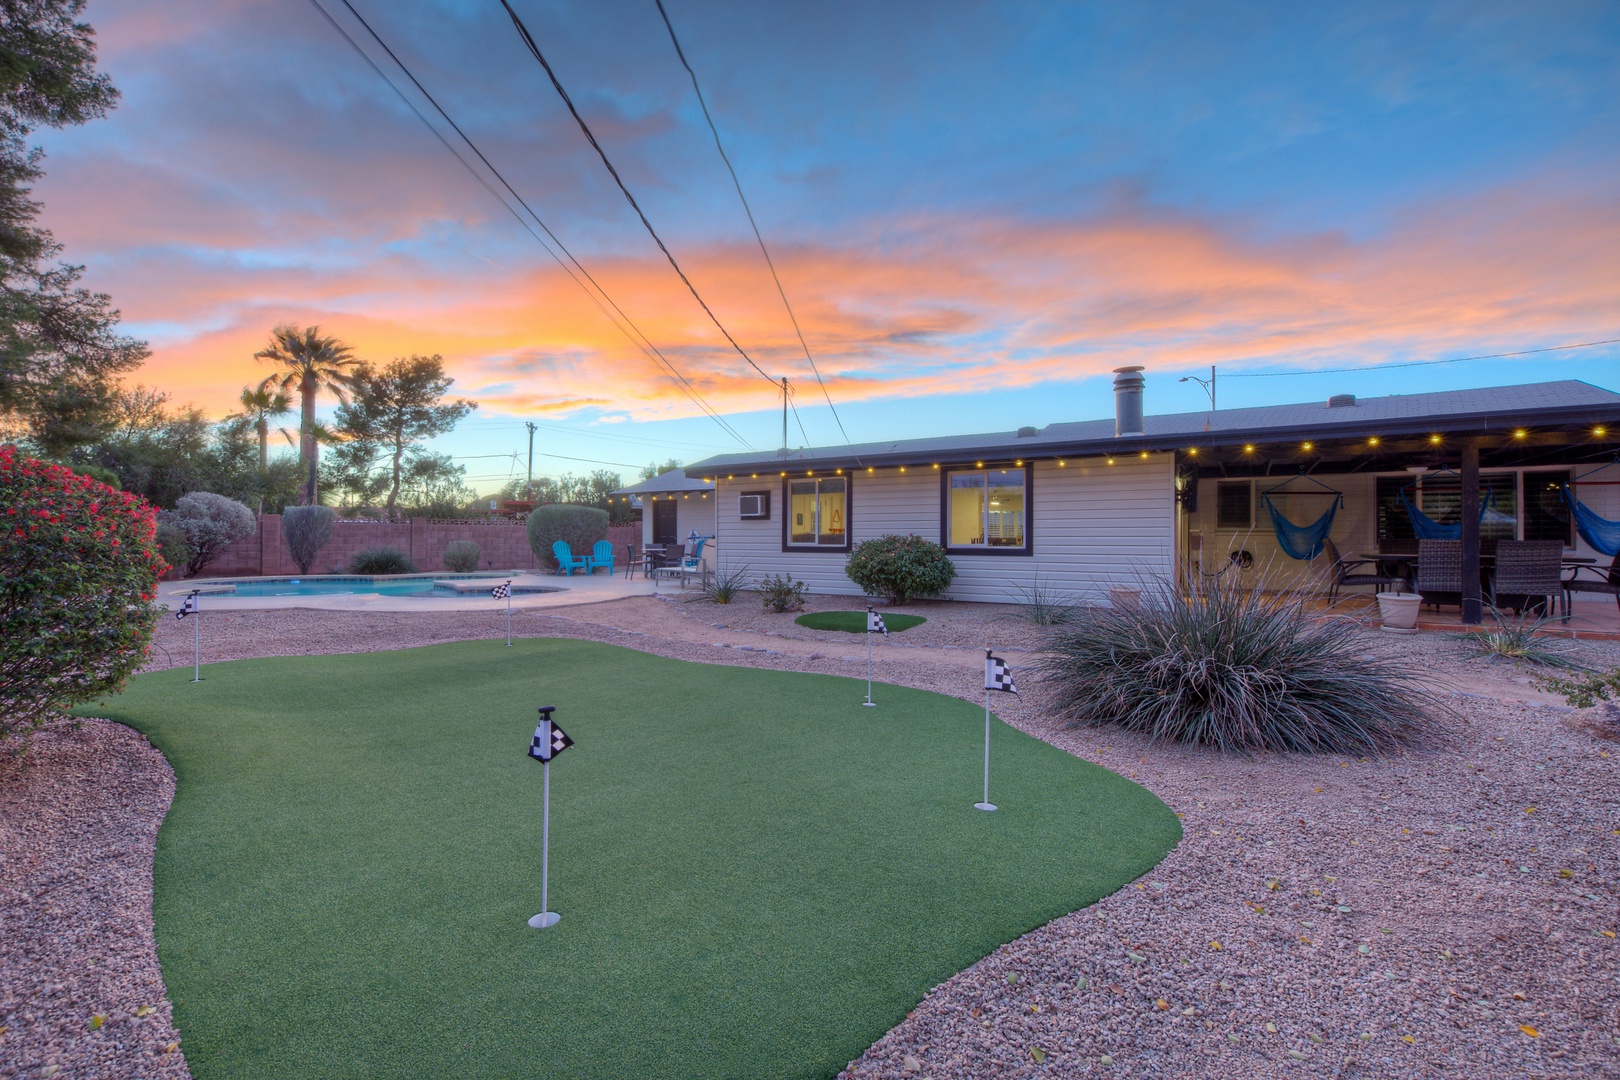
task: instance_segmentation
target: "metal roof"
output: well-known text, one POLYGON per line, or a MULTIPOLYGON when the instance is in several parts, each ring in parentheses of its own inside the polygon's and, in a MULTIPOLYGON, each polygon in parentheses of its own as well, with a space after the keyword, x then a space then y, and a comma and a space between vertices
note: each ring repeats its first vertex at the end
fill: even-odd
POLYGON ((628 495, 659 494, 672 492, 708 491, 714 488, 714 483, 695 477, 690 477, 682 470, 678 468, 663 473, 650 479, 612 491, 612 495, 628 495))
POLYGON ((785 458, 779 451, 715 456, 685 467, 686 473, 697 478, 742 468, 779 468, 783 463, 835 465, 952 462, 975 458, 1042 457, 1164 450, 1291 437, 1326 439, 1414 433, 1480 432, 1533 424, 1603 422, 1620 424, 1620 394, 1577 380, 1355 399, 1354 405, 1330 406, 1324 401, 1247 408, 1145 416, 1143 435, 1114 436, 1115 418, 1051 424, 1029 436, 1010 431, 792 450, 785 458))

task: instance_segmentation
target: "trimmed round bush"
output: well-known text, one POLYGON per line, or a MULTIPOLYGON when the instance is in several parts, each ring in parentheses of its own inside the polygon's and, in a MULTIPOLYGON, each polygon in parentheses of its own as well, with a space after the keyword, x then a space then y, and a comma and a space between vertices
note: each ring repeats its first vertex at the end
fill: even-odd
POLYGON ((868 595, 881 596, 890 604, 901 604, 912 598, 939 596, 955 578, 956 572, 943 547, 915 535, 890 534, 856 544, 846 563, 846 575, 868 595))
POLYGON ((567 542, 574 555, 589 555, 596 541, 608 539, 609 517, 607 511, 598 508, 571 504, 553 504, 536 508, 526 519, 527 534, 532 550, 544 566, 553 570, 559 568, 551 546, 558 540, 567 542))
POLYGON ((457 540, 448 543, 443 555, 443 561, 449 570, 460 573, 469 573, 478 569, 481 553, 476 542, 469 540, 457 540))
POLYGON ((1268 750, 1356 754, 1393 749, 1420 731, 1430 698, 1406 663, 1370 656, 1358 624, 1344 619, 1318 620, 1306 593, 1267 594, 1238 580, 1206 582, 1193 575, 1183 589, 1164 579, 1142 580, 1140 602, 1087 609, 1085 617, 1052 631, 1037 667, 1056 693, 1058 715, 1076 725, 1117 725, 1162 741, 1202 745, 1240 753, 1268 750))
POLYGON ((184 535, 190 554, 186 567, 186 576, 194 575, 225 551, 227 547, 251 534, 257 525, 253 510, 241 503, 224 496, 207 492, 192 492, 180 497, 172 511, 163 512, 160 517, 161 522, 177 527, 184 535))
POLYGON ((317 505, 291 506, 284 510, 281 519, 281 530, 290 553, 301 574, 308 574, 320 551, 330 539, 336 522, 336 513, 331 507, 317 505))
POLYGON ((347 573, 363 575, 411 574, 420 572, 407 554, 395 548, 380 546, 357 551, 351 558, 347 568, 347 573))
POLYGON ((154 602, 157 579, 168 568, 156 550, 154 509, 144 501, 61 467, 23 457, 11 446, 0 447, 0 627, 0 752, 21 750, 27 733, 55 711, 120 689, 145 658, 160 609, 154 602))

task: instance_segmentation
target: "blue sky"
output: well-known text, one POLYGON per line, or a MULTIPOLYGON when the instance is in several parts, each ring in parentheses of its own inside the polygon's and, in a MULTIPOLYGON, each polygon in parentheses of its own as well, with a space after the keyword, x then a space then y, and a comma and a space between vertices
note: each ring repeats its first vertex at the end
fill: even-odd
MULTIPOLYGON (((1617 386, 1617 345, 1492 361, 1272 378, 1243 376, 1530 350, 1620 336, 1620 8, 1605 4, 1255 5, 718 4, 665 0, 840 415, 854 441, 1005 428, 1108 415, 1112 366, 1145 364, 1149 412, 1199 409, 1205 398, 1180 376, 1218 364, 1222 406, 1570 378, 1617 386)), ((463 393, 482 403, 476 419, 442 442, 489 488, 512 466, 491 456, 526 448, 525 418, 546 424, 541 451, 626 464, 740 448, 622 335, 307 2, 92 0, 87 13, 124 102, 107 120, 49 136, 44 219, 155 352, 139 378, 218 414, 263 372, 250 357, 277 323, 319 324, 374 359, 441 352, 463 393)), ((779 398, 722 339, 659 255, 495 1, 474 3, 351 1, 638 326, 755 448, 780 442, 779 398)), ((653 3, 514 3, 640 203, 720 319, 766 372, 791 378, 810 444, 841 442, 653 3)), ((366 40, 340 0, 322 0, 340 23, 366 40)), ((541 473, 593 467, 542 457, 541 473)))

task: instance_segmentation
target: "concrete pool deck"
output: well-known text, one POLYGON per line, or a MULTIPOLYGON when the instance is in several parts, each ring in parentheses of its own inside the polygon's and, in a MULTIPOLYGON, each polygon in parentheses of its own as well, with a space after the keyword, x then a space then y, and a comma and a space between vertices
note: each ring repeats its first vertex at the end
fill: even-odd
MULTIPOLYGON (((432 612, 506 609, 506 601, 493 598, 488 591, 506 577, 488 578, 488 587, 458 596, 392 596, 363 592, 300 596, 240 597, 225 593, 209 594, 210 587, 244 579, 239 577, 191 579, 160 583, 157 600, 174 612, 191 590, 202 589, 204 610, 223 612, 274 609, 305 609, 331 611, 432 612)), ((511 574, 514 590, 510 604, 514 611, 597 603, 656 593, 681 593, 678 583, 655 584, 639 575, 631 579, 622 574, 557 575, 520 571, 511 574), (520 588, 545 588, 553 592, 519 592, 520 588)), ((691 585, 685 591, 690 595, 697 586, 691 585)), ((308 575, 310 580, 319 580, 320 575, 308 575)))

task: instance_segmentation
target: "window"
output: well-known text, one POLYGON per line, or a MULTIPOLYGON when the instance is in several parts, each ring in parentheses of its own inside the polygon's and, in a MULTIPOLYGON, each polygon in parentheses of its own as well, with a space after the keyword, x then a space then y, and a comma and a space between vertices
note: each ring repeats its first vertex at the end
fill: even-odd
POLYGON ((1553 471, 1527 471, 1523 473, 1524 517, 1523 536, 1524 540, 1561 540, 1566 547, 1573 547, 1575 541, 1572 515, 1562 493, 1562 486, 1572 480, 1572 469, 1561 469, 1553 471))
MULTIPOLYGON (((1411 476, 1380 477, 1377 481, 1378 533, 1379 540, 1412 538, 1416 535, 1410 518, 1399 497, 1402 490, 1410 504, 1439 524, 1456 524, 1461 519, 1461 478, 1453 472, 1432 472, 1415 481, 1411 476)), ((1482 473, 1479 480, 1480 496, 1483 512, 1480 522, 1481 542, 1515 538, 1517 526, 1517 476, 1513 473, 1482 473)))
POLYGON ((784 549, 799 548, 849 550, 849 481, 842 477, 829 477, 787 481, 787 511, 784 522, 784 549))
POLYGON ((1220 481, 1217 485, 1217 528, 1247 529, 1253 526, 1253 503, 1251 482, 1247 480, 1237 481, 1220 481))
POLYGON ((942 532, 948 549, 978 550, 990 553, 1021 554, 1030 551, 1028 521, 1030 476, 1026 466, 1006 469, 951 470, 945 473, 943 480, 942 532))

